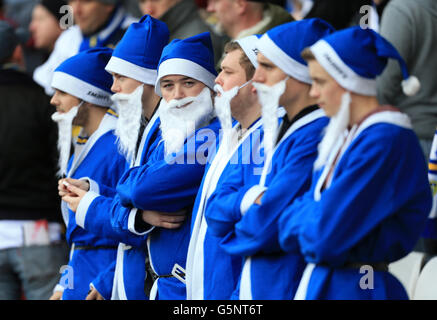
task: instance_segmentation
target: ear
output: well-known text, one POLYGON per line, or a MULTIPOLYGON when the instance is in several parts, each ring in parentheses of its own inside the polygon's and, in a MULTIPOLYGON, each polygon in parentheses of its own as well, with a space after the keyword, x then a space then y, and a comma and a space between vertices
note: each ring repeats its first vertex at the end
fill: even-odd
POLYGON ((235 11, 238 15, 242 15, 246 12, 249 5, 247 0, 237 0, 234 2, 235 6, 235 11))

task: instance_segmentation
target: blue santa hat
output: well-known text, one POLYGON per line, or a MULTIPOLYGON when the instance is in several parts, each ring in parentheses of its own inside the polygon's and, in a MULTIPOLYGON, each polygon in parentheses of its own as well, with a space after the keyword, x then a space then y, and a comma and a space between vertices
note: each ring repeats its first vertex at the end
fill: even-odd
POLYGON ((311 84, 311 80, 307 63, 302 59, 301 54, 302 50, 335 31, 334 27, 322 19, 316 18, 312 18, 283 24, 271 29, 259 39, 257 46, 259 50, 266 58, 270 60, 284 72, 288 75, 304 83, 311 84))
POLYGON ((161 96, 160 81, 164 76, 171 75, 183 75, 194 79, 200 81, 213 90, 215 84, 214 82, 217 75, 214 65, 214 56, 211 38, 209 32, 205 32, 182 40, 176 38, 164 48, 159 64, 158 71, 158 77, 155 86, 156 93, 161 96))
POLYGON ((148 15, 144 15, 139 22, 130 25, 123 37, 114 50, 112 57, 106 67, 107 71, 119 74, 136 80, 149 85, 155 85, 157 74, 157 67, 164 47, 168 44, 169 38, 169 31, 165 23, 153 18, 148 15))
POLYGON ((257 34, 255 34, 239 39, 235 40, 240 46, 254 67, 256 68, 258 67, 257 56, 258 51, 257 44, 260 37, 261 39, 261 35, 257 34))
POLYGON ((370 29, 363 29, 357 26, 339 31, 322 39, 309 48, 316 59, 322 66, 343 88, 356 93, 369 96, 376 96, 377 92, 376 81, 376 77, 382 73, 387 64, 389 57, 397 60, 401 68, 403 79, 402 84, 403 92, 409 96, 416 94, 420 87, 420 83, 417 78, 413 76, 409 76, 408 69, 405 62, 396 49, 384 38, 377 33, 370 29))
POLYGON ((112 93, 110 89, 112 85, 112 77, 109 73, 105 71, 105 67, 111 57, 113 50, 105 47, 99 47, 84 51, 66 60, 55 69, 52 80, 52 87, 65 92, 89 103, 104 107, 108 107, 112 105, 111 97, 112 93))

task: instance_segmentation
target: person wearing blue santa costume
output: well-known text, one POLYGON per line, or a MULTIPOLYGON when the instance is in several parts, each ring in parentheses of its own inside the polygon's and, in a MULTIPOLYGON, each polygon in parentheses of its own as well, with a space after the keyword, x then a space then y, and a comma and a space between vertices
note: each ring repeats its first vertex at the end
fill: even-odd
MULTIPOLYGON (((322 131, 327 126, 328 120, 324 113, 308 95, 311 81, 307 65, 300 55, 302 49, 312 44, 322 37, 333 32, 334 28, 321 19, 309 19, 301 21, 289 23, 273 28, 261 37, 257 44, 258 52, 258 65, 253 80, 263 107, 262 112, 266 158, 262 172, 254 186, 240 193, 239 202, 227 204, 231 207, 240 211, 232 226, 222 237, 221 246, 227 253, 244 257, 244 262, 239 285, 233 296, 242 299, 291 299, 296 291, 305 263, 299 251, 285 253, 279 246, 277 228, 277 222, 280 215, 290 202, 305 192, 310 186, 312 166, 317 154, 317 145, 321 141, 322 131), (286 111, 279 128, 275 120, 276 110, 280 104, 286 111)), ((212 213, 206 218, 216 223, 223 219, 212 213)))
MULTIPOLYGON (((159 134, 159 119, 157 110, 160 98, 154 91, 157 75, 157 67, 163 48, 168 44, 169 34, 167 26, 162 22, 145 14, 138 22, 131 25, 113 53, 111 58, 106 66, 106 70, 113 76, 113 84, 111 90, 115 93, 112 98, 118 111, 119 117, 115 131, 119 150, 128 159, 130 168, 145 164, 156 145, 155 140, 159 134)), ((148 298, 144 289, 144 281, 146 277, 145 266, 145 260, 147 256, 146 241, 127 230, 123 232, 114 229, 111 222, 111 208, 121 202, 119 195, 105 198, 103 193, 107 186, 98 183, 88 177, 84 186, 79 180, 68 182, 85 191, 75 190, 79 197, 67 199, 76 212, 76 219, 78 224, 87 230, 119 241, 117 254, 117 258, 112 265, 99 275, 92 283, 92 290, 86 299, 128 299, 142 300, 148 298)))
POLYGON ((407 293, 397 278, 388 272, 387 264, 406 256, 414 247, 424 228, 431 206, 432 199, 427 177, 426 163, 408 117, 392 106, 380 106, 376 98, 376 78, 384 69, 390 57, 399 62, 404 78, 402 84, 404 93, 408 95, 416 94, 420 84, 417 78, 409 75, 405 63, 396 50, 389 42, 372 30, 353 27, 332 34, 320 40, 303 52, 302 56, 308 62, 313 83, 310 94, 325 111, 330 121, 320 146, 310 190, 286 209, 279 220, 279 240, 282 248, 287 251, 300 250, 308 262, 294 299, 408 299, 407 293))
MULTIPOLYGON (((117 233, 124 234, 127 230, 142 243, 146 243, 147 256, 145 268, 149 271, 146 280, 153 280, 149 299, 186 299, 184 269, 189 237, 190 212, 203 175, 208 153, 214 151, 219 128, 218 120, 214 117, 211 95, 216 74, 214 69, 211 39, 208 32, 182 40, 174 40, 164 48, 159 64, 155 90, 157 94, 163 97, 157 111, 159 130, 152 146, 146 162, 127 171, 117 185, 117 195, 111 207, 112 226, 117 233)), ((93 207, 106 200, 91 193, 86 202, 88 207, 93 207)), ((135 275, 130 275, 133 281, 144 281, 144 277, 133 279, 135 275)), ((124 279, 124 287, 129 286, 128 279, 124 279)))
POLYGON ((209 197, 227 175, 233 172, 234 167, 244 164, 249 168, 255 165, 259 171, 262 164, 262 157, 254 158, 250 148, 259 149, 262 138, 261 115, 261 109, 256 92, 251 84, 251 80, 257 64, 256 59, 256 45, 259 35, 253 35, 225 44, 225 55, 221 65, 222 70, 215 81, 217 94, 214 106, 221 125, 222 135, 217 153, 208 163, 195 203, 193 211, 190 242, 187 256, 186 273, 187 299, 194 300, 229 299, 236 286, 241 271, 242 257, 227 254, 219 245, 221 238, 213 235, 209 229, 204 215, 206 205, 209 197))
MULTIPOLYGON (((112 108, 111 93, 110 89, 112 81, 111 76, 104 69, 112 54, 112 49, 106 48, 97 48, 85 51, 66 60, 55 70, 52 85, 56 92, 52 98, 51 103, 56 106, 57 112, 51 117, 57 122, 59 127, 60 173, 69 178, 89 177, 108 187, 107 194, 114 193, 116 184, 126 169, 126 160, 118 151, 114 132, 117 124, 117 115, 112 108), (83 126, 74 147, 74 152, 69 162, 72 124, 83 126)), ((75 218, 75 214, 67 207, 67 203, 62 201, 62 212, 66 228, 66 239, 71 247, 69 264, 62 277, 52 299, 60 298, 61 291, 63 300, 85 299, 91 282, 97 277, 99 273, 113 263, 116 257, 117 241, 88 232, 79 226, 75 218)), ((61 190, 60 194, 64 196, 68 194, 68 190, 61 190)))
POLYGON ((431 211, 428 218, 427 222, 422 234, 423 239, 423 243, 425 254, 425 258, 423 264, 424 265, 432 258, 437 255, 437 131, 436 129, 433 139, 429 157, 428 168, 428 177, 431 190, 433 198, 433 202, 431 211))

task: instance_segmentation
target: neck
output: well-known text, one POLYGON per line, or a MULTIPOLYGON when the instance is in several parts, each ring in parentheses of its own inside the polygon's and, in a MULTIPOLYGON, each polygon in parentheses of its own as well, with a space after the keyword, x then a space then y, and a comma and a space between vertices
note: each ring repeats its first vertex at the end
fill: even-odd
POLYGON ((143 116, 149 121, 150 121, 155 111, 158 106, 159 100, 160 102, 160 97, 154 94, 151 98, 150 96, 147 102, 144 102, 143 100, 143 116))
POLYGON ((358 123, 369 113, 373 111, 379 107, 379 104, 376 98, 377 97, 369 96, 358 95, 351 93, 350 116, 350 121, 349 125, 352 126, 358 123))
POLYGON ((317 104, 316 103, 316 99, 310 98, 309 93, 309 88, 307 89, 302 91, 296 98, 285 104, 283 106, 287 113, 287 116, 290 121, 301 111, 305 108, 309 106, 317 104))
POLYGON ((83 127, 83 131, 89 136, 91 136, 99 127, 101 122, 107 111, 107 108, 95 106, 91 106, 89 111, 88 118, 86 125, 83 127))
POLYGON ((257 103, 256 103, 242 115, 234 118, 240 123, 240 124, 243 129, 248 129, 257 119, 261 117, 261 106, 257 103))
MULTIPOLYGON (((246 14, 241 15, 238 19, 237 23, 235 26, 234 30, 231 31, 230 37, 234 39, 244 30, 248 29, 254 26, 258 23, 263 19, 263 10, 256 11, 254 10, 252 11, 247 11, 246 14)), ((250 2, 249 5, 251 5, 250 2)))

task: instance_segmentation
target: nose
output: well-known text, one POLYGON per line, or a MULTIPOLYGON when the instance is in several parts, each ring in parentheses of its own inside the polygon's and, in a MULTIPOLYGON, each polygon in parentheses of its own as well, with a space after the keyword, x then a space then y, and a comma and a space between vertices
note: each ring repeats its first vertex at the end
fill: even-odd
POLYGON ((35 31, 35 22, 36 21, 32 20, 29 26, 29 31, 33 34, 35 31))
POLYGON ((313 98, 319 98, 320 94, 319 91, 314 84, 312 84, 309 94, 310 97, 313 98))
POLYGON ((59 105, 59 101, 56 96, 56 92, 52 97, 50 101, 50 105, 51 104, 56 107, 59 105))
POLYGON ((206 11, 210 13, 216 12, 215 11, 215 9, 214 0, 208 0, 207 3, 206 11))
POLYGON ((221 85, 219 86, 223 86, 222 74, 223 72, 222 70, 218 75, 215 80, 215 83, 221 85))
POLYGON ((141 5, 141 10, 143 14, 147 14, 155 18, 154 13, 155 15, 155 8, 152 2, 153 1, 144 1, 141 5))
POLYGON ((115 93, 119 93, 120 91, 120 85, 119 85, 117 80, 115 79, 114 78, 113 83, 111 87, 111 91, 115 93))
POLYGON ((185 93, 183 87, 179 84, 175 84, 173 99, 183 99, 185 97, 185 93))

